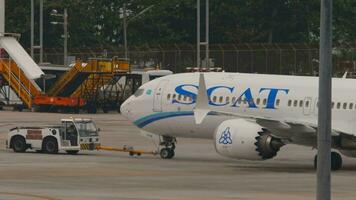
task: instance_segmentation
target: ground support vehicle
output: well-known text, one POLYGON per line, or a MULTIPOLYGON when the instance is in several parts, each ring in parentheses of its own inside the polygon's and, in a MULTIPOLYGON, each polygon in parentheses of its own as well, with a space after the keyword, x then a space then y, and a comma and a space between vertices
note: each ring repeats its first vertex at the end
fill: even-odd
POLYGON ((12 149, 16 152, 24 152, 28 149, 32 149, 41 152, 53 154, 58 153, 58 151, 64 151, 70 154, 75 154, 82 150, 96 150, 99 145, 100 147, 99 131, 96 127, 94 122, 90 119, 78 119, 70 118, 68 119, 62 119, 60 125, 41 127, 18 127, 12 128, 8 134, 8 137, 6 143, 7 148, 12 149))

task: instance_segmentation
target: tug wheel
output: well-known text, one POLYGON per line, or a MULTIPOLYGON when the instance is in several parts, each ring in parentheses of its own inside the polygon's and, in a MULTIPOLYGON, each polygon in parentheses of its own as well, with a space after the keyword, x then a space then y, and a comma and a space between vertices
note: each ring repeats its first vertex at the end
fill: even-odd
POLYGON ((54 154, 58 153, 58 144, 56 140, 57 139, 51 138, 46 138, 43 142, 42 148, 44 151, 45 152, 50 154, 54 154))
POLYGON ((15 136, 12 140, 12 147, 15 153, 16 152, 25 152, 27 148, 26 142, 24 138, 21 136, 15 136))

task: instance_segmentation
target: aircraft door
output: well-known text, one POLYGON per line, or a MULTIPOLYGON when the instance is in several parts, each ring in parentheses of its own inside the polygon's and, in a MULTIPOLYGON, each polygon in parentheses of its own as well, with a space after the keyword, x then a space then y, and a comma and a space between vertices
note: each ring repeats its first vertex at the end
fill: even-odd
POLYGON ((306 115, 310 115, 312 111, 313 104, 312 103, 312 99, 311 97, 307 97, 304 99, 303 110, 303 114, 306 115))
POLYGON ((156 112, 162 112, 162 105, 163 93, 165 88, 168 84, 169 80, 161 80, 158 85, 154 93, 153 111, 156 112))

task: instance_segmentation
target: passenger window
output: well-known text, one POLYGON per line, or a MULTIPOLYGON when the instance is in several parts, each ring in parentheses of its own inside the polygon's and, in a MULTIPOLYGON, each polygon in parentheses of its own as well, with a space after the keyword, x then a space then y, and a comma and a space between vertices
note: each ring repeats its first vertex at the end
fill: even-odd
POLYGON ((242 100, 240 97, 238 100, 237 98, 237 102, 240 106, 242 100))
POLYGON ((267 99, 263 99, 263 105, 266 105, 267 101, 267 99))
POLYGON ((299 103, 299 107, 303 107, 303 100, 300 100, 299 103))
POLYGON ((306 101, 305 103, 305 107, 309 107, 309 101, 306 101))
POLYGON ((292 104, 292 100, 289 100, 288 103, 289 108, 292 104))
POLYGON ((294 107, 297 107, 298 103, 298 100, 294 100, 294 105, 293 103, 294 107))
POLYGON ((353 103, 351 103, 350 102, 349 107, 350 110, 353 109, 353 103))
POLYGON ((344 103, 343 105, 343 109, 347 109, 347 103, 344 103))
POLYGON ((181 100, 182 96, 180 93, 178 96, 178 100, 181 100))
POLYGON ((340 109, 341 105, 341 103, 339 101, 337 104, 337 109, 340 109))
POLYGON ((219 101, 221 104, 223 101, 223 96, 220 96, 219 101))
POLYGON ((187 96, 184 95, 183 97, 183 101, 187 101, 187 96))
POLYGON ((227 96, 226 99, 226 103, 231 103, 229 102, 230 98, 230 97, 227 96))
POLYGON ((167 100, 170 100, 171 94, 168 94, 167 96, 167 100))
POLYGON ((173 94, 172 99, 176 99, 176 94, 173 94))
POLYGON ((256 103, 258 106, 260 103, 260 98, 257 98, 256 103))
POLYGON ((280 99, 277 99, 276 102, 276 106, 279 106, 280 103, 280 99))
POLYGON ((213 102, 216 102, 217 101, 217 97, 215 96, 213 96, 213 102))
POLYGON ((192 97, 190 96, 188 96, 188 100, 191 101, 192 101, 192 97))

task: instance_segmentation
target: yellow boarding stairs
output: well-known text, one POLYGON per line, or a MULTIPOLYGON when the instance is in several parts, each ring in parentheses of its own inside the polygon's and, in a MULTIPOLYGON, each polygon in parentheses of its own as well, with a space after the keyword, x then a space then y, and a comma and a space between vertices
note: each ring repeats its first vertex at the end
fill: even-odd
POLYGON ((89 64, 78 61, 77 61, 71 69, 61 76, 59 80, 50 88, 47 94, 50 96, 68 96, 71 94, 67 94, 73 92, 89 75, 92 71, 89 64))
POLYGON ((0 59, 0 74, 2 74, 3 78, 7 81, 9 85, 28 108, 31 108, 33 103, 33 97, 35 97, 41 94, 40 89, 39 91, 38 87, 32 80, 28 79, 24 73, 17 65, 13 60, 7 59, 0 59))
POLYGON ((101 88, 109 83, 113 78, 115 74, 115 73, 128 72, 130 70, 128 61, 123 59, 91 59, 88 63, 91 69, 95 69, 96 73, 91 74, 71 95, 71 97, 78 97, 83 96, 84 90, 91 93, 92 94, 97 94, 101 88))

